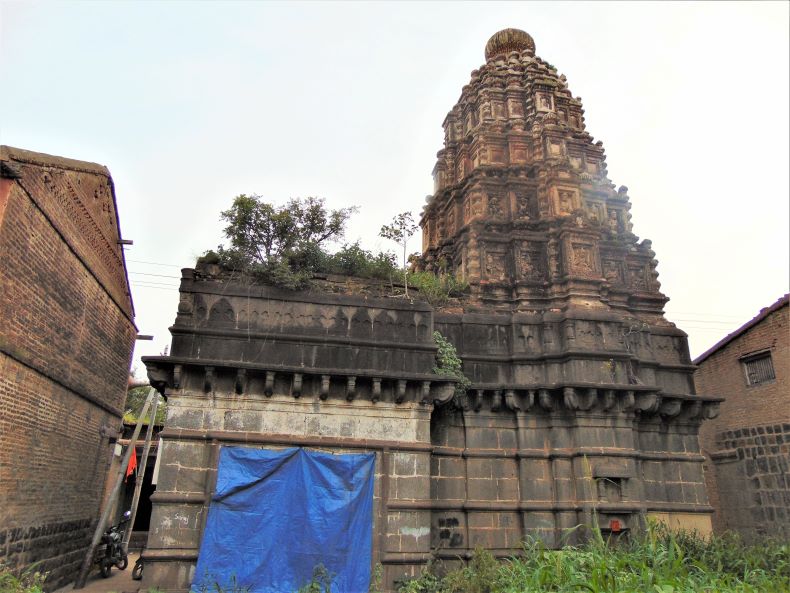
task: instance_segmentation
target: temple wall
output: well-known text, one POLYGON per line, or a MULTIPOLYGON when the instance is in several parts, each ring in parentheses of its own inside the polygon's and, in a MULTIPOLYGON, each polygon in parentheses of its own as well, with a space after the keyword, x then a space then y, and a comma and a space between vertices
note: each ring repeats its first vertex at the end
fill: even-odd
POLYGON ((433 554, 448 568, 469 557, 479 545, 502 557, 520 553, 524 538, 540 538, 551 548, 582 540, 591 524, 620 535, 640 527, 648 514, 670 522, 703 524, 710 511, 705 495, 697 437, 699 424, 715 405, 691 395, 686 387, 691 370, 684 355, 684 335, 670 327, 653 326, 639 343, 623 340, 623 320, 603 315, 572 318, 557 313, 494 315, 435 314, 426 304, 337 294, 280 292, 269 288, 219 283, 185 269, 171 356, 145 358, 153 383, 166 390, 170 402, 146 559, 151 564, 143 584, 183 592, 191 583, 221 445, 280 448, 302 446, 337 452, 376 452, 373 564, 381 563, 385 590, 420 573, 433 554), (434 327, 455 343, 472 384, 466 395, 453 397, 453 383, 430 372, 435 362, 434 327), (292 323, 261 324, 263 310, 269 320, 287 310, 292 323), (241 311, 258 311, 257 323, 240 323, 241 311), (221 301, 221 324, 210 312, 221 301), (392 320, 388 332, 375 320, 392 320))
POLYGON ((435 401, 452 397, 453 387, 447 379, 431 374, 436 347, 431 338, 432 312, 423 304, 321 294, 285 293, 258 287, 242 287, 258 292, 238 298, 239 287, 219 287, 222 297, 212 294, 217 287, 194 281, 186 271, 179 316, 175 326, 172 356, 145 359, 151 376, 168 393, 168 411, 157 491, 152 498, 154 507, 148 544, 144 553, 147 564, 143 585, 178 591, 190 588, 209 502, 214 486, 220 447, 227 445, 271 448, 308 447, 336 453, 376 453, 372 565, 382 564, 382 581, 392 587, 395 581, 417 576, 430 557, 431 510, 430 501, 430 420, 435 401), (222 305, 221 325, 211 314, 211 300, 222 305), (287 312, 292 324, 262 322, 287 312), (257 321, 239 323, 242 311, 249 320, 258 312, 257 321))

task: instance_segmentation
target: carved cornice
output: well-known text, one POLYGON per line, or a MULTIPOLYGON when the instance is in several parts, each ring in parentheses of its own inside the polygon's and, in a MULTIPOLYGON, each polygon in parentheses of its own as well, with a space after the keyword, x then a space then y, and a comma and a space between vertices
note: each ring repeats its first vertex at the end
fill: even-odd
POLYGON ((697 424, 706 419, 716 418, 722 398, 666 393, 656 386, 576 383, 572 384, 530 385, 498 385, 482 384, 472 385, 464 396, 457 399, 457 404, 464 410, 475 412, 482 411, 523 414, 527 413, 540 414, 550 413, 582 415, 610 415, 622 413, 632 414, 642 419, 655 418, 667 422, 672 421, 697 424))
POLYGON ((375 404, 380 401, 397 405, 414 401, 422 405, 444 405, 454 398, 456 380, 442 375, 361 369, 300 367, 219 360, 159 356, 143 358, 151 385, 164 394, 166 390, 183 390, 189 385, 188 393, 223 393, 241 395, 259 395, 269 398, 276 394, 285 394, 297 399, 301 397, 313 397, 322 401, 329 399, 366 399, 375 404))

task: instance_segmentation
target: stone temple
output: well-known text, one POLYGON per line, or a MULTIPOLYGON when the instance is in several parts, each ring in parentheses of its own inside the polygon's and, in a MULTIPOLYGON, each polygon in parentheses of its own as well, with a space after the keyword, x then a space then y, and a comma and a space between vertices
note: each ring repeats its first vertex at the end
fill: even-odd
POLYGON ((444 122, 445 140, 434 169, 435 189, 422 212, 424 270, 450 272, 469 281, 472 292, 454 307, 436 310, 424 302, 357 295, 338 279, 330 290, 290 292, 233 281, 212 265, 184 270, 170 356, 145 358, 151 381, 170 398, 148 546, 145 585, 186 591, 192 579, 222 446, 232 445, 274 449, 297 446, 341 453, 376 453, 372 551, 371 564, 381 563, 385 590, 419 573, 433 556, 450 565, 464 561, 479 545, 502 557, 518 554, 524 538, 539 538, 552 548, 585 536, 579 525, 598 525, 607 534, 620 538, 652 516, 671 525, 709 531, 711 510, 706 494, 697 434, 702 420, 716 416, 719 399, 696 396, 686 334, 664 318, 654 252, 632 232, 627 187, 617 188, 608 180, 603 147, 586 132, 582 105, 553 66, 536 55, 534 39, 523 31, 508 29, 495 34, 485 47, 486 63, 474 72, 444 122), (464 396, 455 396, 453 380, 434 373, 435 330, 455 344, 472 385, 464 396))

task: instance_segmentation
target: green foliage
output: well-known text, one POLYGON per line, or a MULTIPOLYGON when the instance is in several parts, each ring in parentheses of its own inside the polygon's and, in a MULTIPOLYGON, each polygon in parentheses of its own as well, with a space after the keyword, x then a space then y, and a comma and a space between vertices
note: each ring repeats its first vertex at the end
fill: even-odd
POLYGON ((457 352, 456 348, 438 331, 433 331, 433 338, 438 347, 436 358, 436 364, 433 368, 433 372, 440 375, 449 376, 457 380, 456 395, 460 395, 464 394, 471 384, 470 380, 463 374, 462 365, 462 361, 457 352))
POLYGON ((437 275, 431 272, 414 272, 408 274, 406 279, 409 286, 416 288, 428 303, 436 307, 440 307, 446 304, 450 297, 458 297, 469 291, 469 284, 462 280, 457 279, 453 274, 447 274, 437 275))
POLYGON ((393 275, 399 271, 395 261, 395 257, 392 253, 380 252, 375 255, 371 252, 361 248, 358 241, 350 245, 346 244, 337 252, 327 257, 323 267, 320 271, 331 273, 385 280, 391 280, 393 275))
POLYGON ((39 572, 35 570, 35 564, 20 573, 14 572, 0 564, 0 593, 43 593, 44 589, 43 586, 48 574, 39 572))
POLYGON ((344 232, 346 222, 355 209, 350 208, 328 211, 322 198, 291 199, 285 206, 277 207, 261 200, 260 196, 255 195, 249 196, 243 194, 236 197, 231 208, 221 213, 221 219, 227 223, 224 231, 225 235, 230 241, 230 248, 249 262, 262 264, 275 259, 280 259, 299 252, 309 245, 319 245, 326 241, 341 238, 344 232))
POLYGON ((229 242, 229 247, 220 246, 216 252, 207 252, 201 259, 203 263, 217 262, 226 268, 243 272, 265 283, 293 290, 307 287, 314 273, 325 266, 328 255, 323 248, 324 243, 342 238, 347 220, 356 208, 328 210, 323 199, 312 197, 291 200, 285 205, 279 207, 263 201, 260 196, 242 194, 235 198, 231 208, 221 213, 221 218, 226 224, 224 233, 229 242))
POLYGON ((313 570, 313 574, 310 582, 299 588, 298 593, 331 593, 331 585, 332 581, 336 575, 330 572, 323 564, 319 563, 313 570))
MULTIPOLYGON (((136 423, 142 410, 145 401, 149 393, 150 387, 137 387, 128 391, 125 406, 124 421, 128 423, 136 423)), ((166 417, 166 402, 160 395, 154 424, 163 425, 166 417)), ((150 418, 150 409, 145 419, 146 423, 150 418)))
POLYGON ((247 585, 240 585, 235 574, 230 575, 230 585, 225 586, 215 577, 206 572, 205 576, 197 589, 197 593, 249 593, 251 587, 247 585))
POLYGON ((418 225, 414 223, 413 217, 410 212, 406 211, 395 216, 389 225, 383 225, 380 230, 379 235, 383 238, 394 241, 403 247, 403 263, 405 292, 408 297, 408 282, 406 277, 407 271, 406 267, 407 263, 407 246, 409 238, 416 232, 418 225))
POLYGON ((576 593, 580 592, 605 593, 785 593, 790 590, 790 544, 767 541, 749 546, 733 535, 703 538, 688 532, 673 532, 652 523, 643 535, 634 537, 629 541, 610 546, 600 537, 594 537, 587 545, 548 551, 540 541, 530 541, 524 545, 523 556, 499 563, 487 552, 478 550, 468 566, 439 577, 432 568, 400 589, 400 593, 576 593))
POLYGON ((376 563, 373 573, 371 576, 371 580, 368 593, 382 593, 381 589, 382 585, 383 575, 383 567, 381 563, 376 563))
POLYGON ((260 196, 239 195, 235 198, 231 208, 221 213, 221 219, 227 223, 224 232, 230 245, 220 245, 216 251, 208 251, 197 260, 202 264, 218 264, 226 269, 240 272, 262 283, 292 290, 308 288, 315 273, 330 273, 388 280, 398 271, 394 255, 387 252, 373 253, 362 248, 358 242, 345 245, 335 253, 328 252, 325 244, 342 238, 347 221, 356 208, 328 210, 321 198, 291 199, 287 205, 279 207, 263 201, 260 196))

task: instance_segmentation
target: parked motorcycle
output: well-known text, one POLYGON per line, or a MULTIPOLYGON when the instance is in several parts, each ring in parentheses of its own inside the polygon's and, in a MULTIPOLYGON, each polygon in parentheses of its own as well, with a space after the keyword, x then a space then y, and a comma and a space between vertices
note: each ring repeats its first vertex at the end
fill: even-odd
POLYGON ((142 580, 144 565, 143 556, 142 558, 142 551, 140 555, 137 559, 133 568, 132 573, 132 580, 142 580))
POLYGON ((111 573, 112 566, 116 566, 120 570, 126 569, 128 565, 128 557, 126 552, 123 548, 124 529, 122 528, 129 522, 131 515, 131 511, 126 511, 119 522, 106 531, 103 535, 101 541, 105 546, 103 555, 100 552, 97 562, 100 566, 101 577, 108 578, 111 573))

